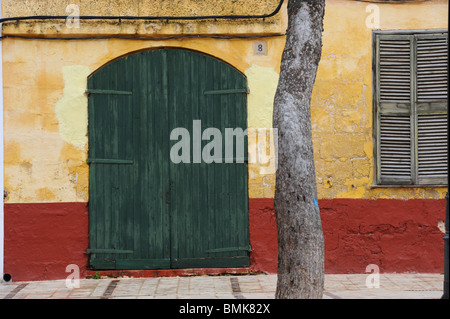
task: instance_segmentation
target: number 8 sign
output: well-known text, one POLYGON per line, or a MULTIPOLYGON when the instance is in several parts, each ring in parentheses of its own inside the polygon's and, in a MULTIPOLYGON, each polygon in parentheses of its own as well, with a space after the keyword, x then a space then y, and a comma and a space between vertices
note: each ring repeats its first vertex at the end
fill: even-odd
POLYGON ((254 54, 257 55, 267 55, 267 43, 264 41, 255 41, 254 44, 254 54))

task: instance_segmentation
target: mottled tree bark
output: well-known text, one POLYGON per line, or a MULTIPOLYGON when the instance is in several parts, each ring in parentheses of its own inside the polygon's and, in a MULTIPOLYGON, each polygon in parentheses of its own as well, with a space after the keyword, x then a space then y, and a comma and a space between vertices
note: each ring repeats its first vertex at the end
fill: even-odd
POLYGON ((324 282, 324 242, 319 209, 317 202, 317 194, 311 126, 310 103, 318 65, 321 56, 323 23, 325 1, 288 0, 288 14, 289 20, 285 47, 282 58, 280 77, 274 103, 274 128, 278 129, 278 167, 276 176, 275 207, 278 231, 278 277, 276 298, 322 298, 324 282))

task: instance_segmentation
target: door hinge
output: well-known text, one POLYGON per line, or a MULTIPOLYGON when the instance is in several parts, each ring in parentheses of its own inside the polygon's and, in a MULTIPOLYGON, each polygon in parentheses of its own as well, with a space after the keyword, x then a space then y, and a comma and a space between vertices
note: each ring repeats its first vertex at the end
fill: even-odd
POLYGON ((111 90, 92 89, 87 89, 85 92, 85 94, 102 94, 121 95, 132 95, 132 92, 130 91, 111 90))
POLYGON ((92 164, 122 164, 129 165, 133 164, 133 161, 131 160, 113 159, 108 159, 92 158, 88 158, 87 161, 87 163, 92 164))
POLYGON ((103 253, 108 254, 131 254, 135 252, 132 250, 128 250, 110 249, 87 249, 85 253, 86 254, 95 254, 99 253, 99 254, 103 253))
POLYGON ((204 91, 204 95, 212 95, 229 94, 237 94, 242 93, 249 94, 250 92, 248 88, 245 88, 241 89, 232 89, 216 90, 204 91))
POLYGON ((207 250, 204 252, 209 253, 217 253, 226 252, 239 251, 243 251, 252 252, 252 249, 250 245, 242 247, 228 247, 213 249, 207 250))

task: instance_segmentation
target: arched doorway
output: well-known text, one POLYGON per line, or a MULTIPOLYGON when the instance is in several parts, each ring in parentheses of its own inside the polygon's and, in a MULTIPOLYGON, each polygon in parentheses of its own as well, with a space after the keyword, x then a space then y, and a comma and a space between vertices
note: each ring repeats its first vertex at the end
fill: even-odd
MULTIPOLYGON (((201 53, 178 49, 159 49, 134 53, 115 60, 96 71, 88 78, 89 110, 89 136, 90 194, 89 207, 90 265, 92 269, 140 269, 218 267, 243 267, 249 264, 248 203, 248 176, 247 163, 240 158, 225 159, 225 143, 220 144, 223 151, 220 160, 208 164, 198 158, 199 152, 211 141, 201 133, 207 128, 216 128, 225 136, 225 128, 247 128, 246 90, 246 77, 227 63, 201 53), (188 161, 175 163, 170 159, 171 150, 179 141, 169 138, 178 127, 189 133, 189 147, 188 161)), ((245 142, 244 158, 248 152, 245 142)))

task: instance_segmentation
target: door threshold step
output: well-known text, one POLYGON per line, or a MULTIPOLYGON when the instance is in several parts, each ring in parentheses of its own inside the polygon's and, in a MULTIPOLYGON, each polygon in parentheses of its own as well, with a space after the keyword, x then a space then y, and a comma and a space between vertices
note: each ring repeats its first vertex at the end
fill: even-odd
POLYGON ((264 273, 253 270, 252 267, 245 267, 241 268, 201 268, 179 269, 166 269, 144 270, 86 270, 86 278, 91 278, 106 277, 117 278, 121 277, 140 278, 165 277, 190 276, 197 276, 206 275, 210 276, 231 275, 241 275, 262 274, 264 273))

